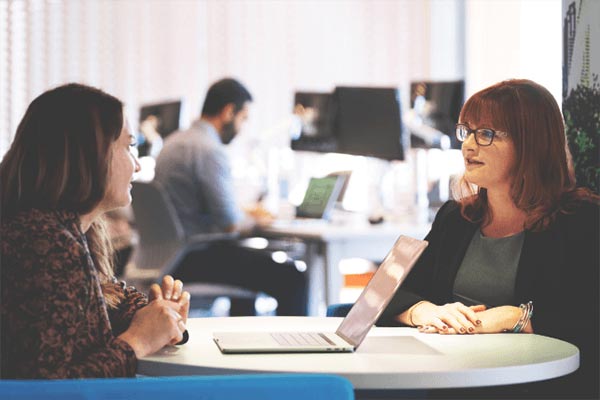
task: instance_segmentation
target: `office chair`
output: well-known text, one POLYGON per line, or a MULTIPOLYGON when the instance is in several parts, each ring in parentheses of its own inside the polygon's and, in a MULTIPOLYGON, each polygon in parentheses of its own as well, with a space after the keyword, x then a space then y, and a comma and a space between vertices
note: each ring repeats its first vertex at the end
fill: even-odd
MULTIPOLYGON (((205 234, 196 235, 186 238, 178 216, 170 200, 158 182, 133 182, 132 195, 133 199, 132 205, 136 227, 139 235, 139 241, 134 249, 131 262, 126 266, 124 279, 142 290, 147 291, 151 284, 160 281, 164 275, 173 273, 179 264, 188 253, 204 249, 217 241, 234 239, 237 235, 225 233, 205 234)), ((232 302, 230 314, 249 314, 254 315, 254 302, 258 294, 250 290, 230 285, 196 282, 185 282, 185 288, 192 296, 191 308, 208 308, 217 297, 228 297, 232 302)))
POLYGON ((315 400, 353 400, 354 396, 352 385, 347 379, 339 376, 320 374, 262 374, 256 375, 167 377, 151 378, 73 379, 69 380, 0 380, 0 397, 4 400, 105 400, 163 400, 170 397, 189 400, 222 400, 226 399, 267 400, 283 399, 290 400, 310 399, 315 400))
POLYGON ((354 304, 352 303, 338 303, 336 304, 332 304, 327 307, 326 316, 329 317, 346 317, 350 310, 354 304))

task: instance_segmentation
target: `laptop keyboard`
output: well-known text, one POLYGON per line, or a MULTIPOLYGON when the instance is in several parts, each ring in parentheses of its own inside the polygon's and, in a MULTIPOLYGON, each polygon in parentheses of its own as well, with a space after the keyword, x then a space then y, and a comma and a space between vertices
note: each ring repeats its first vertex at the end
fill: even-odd
POLYGON ((336 345, 334 343, 321 333, 305 332, 288 332, 284 333, 272 333, 271 335, 277 342, 279 344, 283 346, 293 346, 297 347, 310 346, 325 346, 336 345))

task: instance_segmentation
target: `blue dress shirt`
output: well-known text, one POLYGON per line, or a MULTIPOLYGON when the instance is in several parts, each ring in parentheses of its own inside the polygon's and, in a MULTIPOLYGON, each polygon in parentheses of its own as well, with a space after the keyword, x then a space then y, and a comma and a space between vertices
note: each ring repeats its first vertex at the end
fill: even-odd
POLYGON ((240 222, 242 215, 235 200, 229 159, 225 147, 213 125, 205 121, 196 120, 188 130, 174 133, 165 140, 164 146, 157 159, 156 165, 155 178, 166 190, 179 216, 187 236, 201 233, 222 232, 226 227, 240 222))

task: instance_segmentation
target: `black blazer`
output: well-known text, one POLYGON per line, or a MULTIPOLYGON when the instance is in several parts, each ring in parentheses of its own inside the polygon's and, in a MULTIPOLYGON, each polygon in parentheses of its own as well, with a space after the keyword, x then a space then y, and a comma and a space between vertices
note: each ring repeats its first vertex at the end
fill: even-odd
MULTIPOLYGON (((581 367, 570 379, 575 380, 581 385, 577 390, 598 394, 599 316, 599 241, 600 206, 583 201, 573 214, 560 214, 549 228, 541 232, 526 231, 517 272, 515 287, 516 306, 531 300, 534 305, 532 323, 535 333, 565 340, 577 346, 581 354, 581 367)), ((424 298, 438 305, 453 302, 453 287, 457 272, 471 240, 478 226, 462 218, 457 202, 449 201, 440 209, 426 238, 430 242, 428 247, 386 309, 377 325, 398 325, 393 318, 424 298)))

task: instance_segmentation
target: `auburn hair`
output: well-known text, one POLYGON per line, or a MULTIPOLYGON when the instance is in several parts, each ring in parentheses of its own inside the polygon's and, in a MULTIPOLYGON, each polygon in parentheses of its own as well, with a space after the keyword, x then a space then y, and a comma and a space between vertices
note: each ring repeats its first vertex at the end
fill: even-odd
MULTIPOLYGON (((30 104, 18 126, 13 142, 0 164, 1 203, 1 218, 4 222, 19 212, 34 209, 49 211, 68 211, 81 215, 91 212, 102 200, 107 190, 109 166, 112 155, 111 145, 119 138, 124 122, 122 101, 98 89, 79 84, 71 83, 47 91, 39 96, 30 104)), ((86 234, 92 258, 100 275, 107 304, 112 307, 117 306, 121 299, 114 287, 113 261, 114 253, 106 232, 103 221, 99 219, 92 223, 86 234)))
MULTIPOLYGON (((462 108, 459 119, 463 123, 468 123, 472 128, 481 122, 489 123, 497 130, 508 132, 514 145, 516 162, 512 171, 514 179, 510 194, 515 205, 528 214, 523 228, 534 231, 544 230, 555 218, 558 213, 569 213, 576 202, 588 200, 597 202, 599 198, 586 188, 576 188, 575 176, 570 153, 567 144, 563 120, 559 107, 551 93, 544 87, 530 80, 515 79, 501 82, 484 89, 470 97, 462 108)), ((459 202, 462 215, 471 222, 483 222, 491 217, 487 201, 487 189, 477 187, 466 180, 464 176, 458 182, 454 193, 459 202)))

